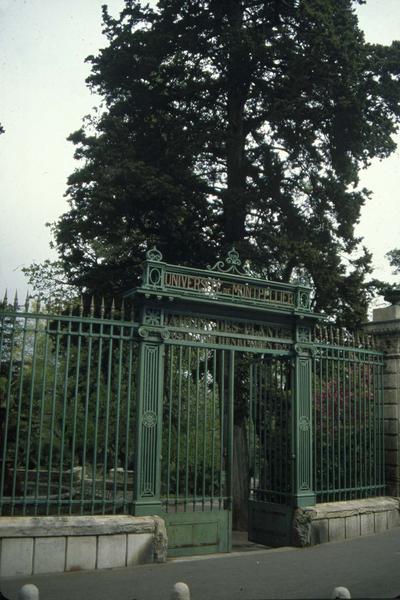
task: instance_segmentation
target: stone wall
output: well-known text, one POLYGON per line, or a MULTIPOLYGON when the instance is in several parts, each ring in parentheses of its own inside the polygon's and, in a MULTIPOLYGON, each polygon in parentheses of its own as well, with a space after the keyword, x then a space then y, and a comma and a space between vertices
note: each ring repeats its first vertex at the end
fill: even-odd
POLYGON ((0 522, 0 577, 29 575, 43 573, 123 567, 146 563, 162 562, 166 561, 167 540, 164 522, 161 518, 156 516, 147 517, 117 516, 19 517, 1 517, 0 522))
POLYGON ((327 542, 338 541, 379 533, 400 525, 399 498, 378 497, 358 500, 327 503, 322 503, 315 506, 296 510, 294 515, 293 528, 294 545, 301 546, 315 545, 327 542))
POLYGON ((384 308, 374 309, 373 314, 373 321, 365 325, 364 329, 369 333, 373 333, 376 338, 379 348, 385 352, 385 362, 383 379, 384 397, 384 420, 385 442, 385 466, 386 490, 388 495, 398 497, 400 496, 400 446, 399 442, 400 428, 400 305, 393 305, 384 308))

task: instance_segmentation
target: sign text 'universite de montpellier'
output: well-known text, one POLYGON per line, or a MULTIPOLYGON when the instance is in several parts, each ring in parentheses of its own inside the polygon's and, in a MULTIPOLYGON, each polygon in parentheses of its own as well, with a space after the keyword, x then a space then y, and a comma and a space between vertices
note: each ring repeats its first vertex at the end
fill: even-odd
POLYGON ((164 282, 166 287, 189 291, 199 292, 205 295, 216 296, 228 296, 232 298, 265 302, 280 303, 288 305, 294 305, 294 296, 293 292, 252 285, 245 283, 224 281, 218 278, 195 276, 176 273, 166 272, 164 282))

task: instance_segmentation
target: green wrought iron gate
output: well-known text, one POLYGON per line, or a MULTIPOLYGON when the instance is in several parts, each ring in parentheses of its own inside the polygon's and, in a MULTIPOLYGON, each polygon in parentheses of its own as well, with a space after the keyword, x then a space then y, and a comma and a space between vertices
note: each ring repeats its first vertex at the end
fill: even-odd
POLYGON ((169 534, 169 554, 217 552, 230 551, 231 523, 231 492, 232 432, 234 359, 232 351, 201 346, 167 345, 165 351, 164 375, 163 434, 161 471, 161 498, 169 534))
POLYGON ((263 356, 255 359, 251 364, 249 384, 250 388, 250 399, 248 431, 250 468, 248 537, 252 541, 260 544, 277 545, 287 535, 289 514, 285 507, 290 503, 293 486, 292 457, 292 362, 290 358, 282 358, 270 356, 263 356))
POLYGON ((248 442, 249 538, 257 542, 270 545, 290 544, 293 510, 316 503, 384 494, 384 449, 382 380, 383 358, 369 337, 356 337, 319 326, 323 319, 311 311, 311 288, 303 282, 288 284, 258 279, 242 268, 238 255, 233 249, 226 260, 204 270, 166 264, 156 249, 148 251, 141 285, 126 294, 128 300, 120 305, 88 302, 47 310, 33 300, 21 308, 4 301, 0 309, 0 515, 107 514, 161 515, 166 520, 170 555, 230 551, 233 499, 233 438, 235 411, 241 401, 248 442))

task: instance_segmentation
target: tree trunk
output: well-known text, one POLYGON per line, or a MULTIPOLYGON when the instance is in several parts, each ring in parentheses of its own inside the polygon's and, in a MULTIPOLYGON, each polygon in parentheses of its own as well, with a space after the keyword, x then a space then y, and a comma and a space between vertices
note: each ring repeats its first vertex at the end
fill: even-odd
POLYGON ((233 489, 233 529, 239 531, 247 531, 248 527, 248 517, 249 473, 249 463, 247 437, 245 422, 234 425, 233 473, 232 472, 233 489))
POLYGON ((245 46, 242 42, 243 30, 243 9, 240 2, 233 0, 229 5, 227 16, 230 27, 230 39, 227 50, 228 54, 227 73, 227 125, 226 146, 227 188, 223 203, 224 211, 224 229, 225 239, 228 244, 242 241, 245 236, 246 203, 245 196, 246 188, 245 153, 244 111, 249 87, 249 57, 245 46))

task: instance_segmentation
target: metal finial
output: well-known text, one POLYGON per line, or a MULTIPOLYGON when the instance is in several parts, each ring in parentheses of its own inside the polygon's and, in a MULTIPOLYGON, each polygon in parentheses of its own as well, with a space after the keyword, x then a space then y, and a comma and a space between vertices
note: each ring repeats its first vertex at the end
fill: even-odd
POLYGON ((163 257, 161 252, 157 249, 155 245, 151 249, 146 252, 146 258, 149 260, 157 262, 161 262, 163 257))
POLYGON ((228 251, 226 259, 217 261, 213 266, 208 265, 207 270, 220 272, 227 273, 234 273, 240 275, 250 275, 247 269, 242 266, 242 262, 237 251, 233 245, 230 251, 228 251))

